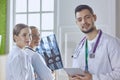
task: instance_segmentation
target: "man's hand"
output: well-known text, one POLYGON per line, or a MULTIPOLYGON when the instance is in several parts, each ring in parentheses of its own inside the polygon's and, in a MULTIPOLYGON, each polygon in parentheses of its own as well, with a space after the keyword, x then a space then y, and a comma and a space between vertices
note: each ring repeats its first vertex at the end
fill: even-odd
POLYGON ((69 80, 92 80, 92 75, 90 73, 86 72, 84 72, 84 75, 78 75, 70 76, 69 74, 69 80))
POLYGON ((80 75, 76 75, 72 76, 69 76, 69 80, 81 80, 80 77, 80 75))

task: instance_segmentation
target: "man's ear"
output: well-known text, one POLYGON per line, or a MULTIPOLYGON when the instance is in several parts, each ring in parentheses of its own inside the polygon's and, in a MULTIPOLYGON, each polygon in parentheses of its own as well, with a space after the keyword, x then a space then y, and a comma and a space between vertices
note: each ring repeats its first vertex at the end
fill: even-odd
POLYGON ((75 21, 78 26, 78 21, 77 20, 75 21))
POLYGON ((97 19, 97 17, 94 13, 93 18, 94 16, 94 21, 98 20, 97 19))
POLYGON ((76 23, 77 25, 77 21, 75 21, 76 23))

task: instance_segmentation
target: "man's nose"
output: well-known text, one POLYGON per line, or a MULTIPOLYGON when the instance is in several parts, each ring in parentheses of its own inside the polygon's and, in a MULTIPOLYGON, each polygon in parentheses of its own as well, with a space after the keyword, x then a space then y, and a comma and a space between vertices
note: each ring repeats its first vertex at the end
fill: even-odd
POLYGON ((86 23, 86 19, 82 19, 82 24, 86 23))
POLYGON ((40 40, 40 36, 37 36, 37 39, 40 40))

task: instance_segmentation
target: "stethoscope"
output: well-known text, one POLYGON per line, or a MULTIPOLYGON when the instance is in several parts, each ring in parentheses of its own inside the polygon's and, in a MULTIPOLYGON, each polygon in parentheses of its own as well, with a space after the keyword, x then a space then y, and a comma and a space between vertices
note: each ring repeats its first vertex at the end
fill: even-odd
MULTIPOLYGON (((84 37, 80 42, 77 49, 75 51, 73 56, 72 54, 72 58, 73 58, 75 59, 79 57, 80 51, 80 50, 83 46, 86 41, 86 37, 84 37)), ((89 54, 90 59, 91 58, 95 58, 95 52, 100 40, 101 34, 102 36, 102 32, 103 31, 99 30, 99 34, 96 42, 95 43, 92 53, 89 54)))
POLYGON ((25 48, 30 50, 34 52, 36 52, 36 51, 29 47, 25 47, 25 48))

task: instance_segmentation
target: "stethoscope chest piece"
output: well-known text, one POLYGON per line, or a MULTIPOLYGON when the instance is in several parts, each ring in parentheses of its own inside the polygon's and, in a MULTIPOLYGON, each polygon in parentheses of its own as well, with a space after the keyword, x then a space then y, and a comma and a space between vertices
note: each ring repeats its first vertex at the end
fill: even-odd
POLYGON ((95 54, 93 53, 91 54, 89 54, 90 59, 91 58, 95 58, 95 54))

